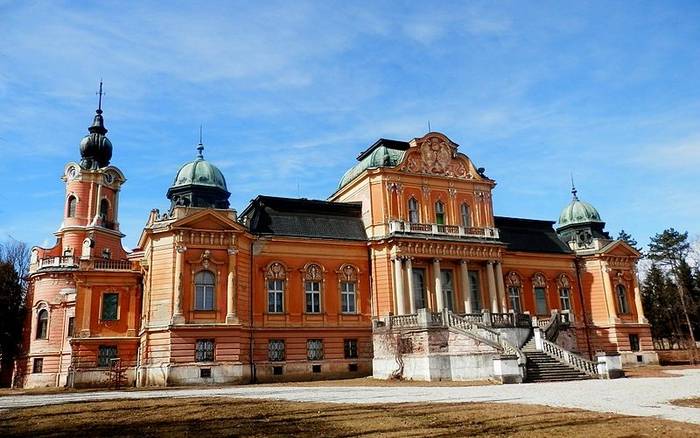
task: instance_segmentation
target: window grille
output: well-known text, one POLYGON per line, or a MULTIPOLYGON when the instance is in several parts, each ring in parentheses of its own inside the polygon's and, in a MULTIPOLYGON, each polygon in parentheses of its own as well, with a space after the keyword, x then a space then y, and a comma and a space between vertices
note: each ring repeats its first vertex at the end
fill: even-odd
POLYGON ((314 361, 323 359, 323 341, 320 339, 308 339, 307 342, 307 356, 308 360, 314 361))
POLYGON ((113 345, 105 346, 107 345, 100 345, 98 349, 98 358, 97 367, 109 367, 111 359, 115 359, 118 357, 118 353, 117 346, 113 345))
POLYGON ((284 361, 285 359, 285 340, 269 340, 268 347, 268 357, 269 361, 275 362, 284 361))
POLYGON ((196 341, 195 361, 200 362, 207 362, 214 361, 215 341, 212 339, 201 339, 196 341))

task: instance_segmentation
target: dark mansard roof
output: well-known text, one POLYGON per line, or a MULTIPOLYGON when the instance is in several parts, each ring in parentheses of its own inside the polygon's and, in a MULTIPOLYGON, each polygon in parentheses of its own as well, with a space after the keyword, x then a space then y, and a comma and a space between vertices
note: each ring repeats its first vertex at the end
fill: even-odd
POLYGON ((285 198, 259 195, 241 214, 252 233, 262 235, 269 235, 331 239, 366 241, 367 238, 361 216, 361 203, 346 203, 330 202, 300 198, 285 198))
POLYGON ((507 249, 511 251, 567 254, 572 253, 571 249, 561 240, 553 229, 554 221, 538 220, 497 216, 494 218, 495 225, 499 230, 500 236, 500 240, 508 245, 507 249))

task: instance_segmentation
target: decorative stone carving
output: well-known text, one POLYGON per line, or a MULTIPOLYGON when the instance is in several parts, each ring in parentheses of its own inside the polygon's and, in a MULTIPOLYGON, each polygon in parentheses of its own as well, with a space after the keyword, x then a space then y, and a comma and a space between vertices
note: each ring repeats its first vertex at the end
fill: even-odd
POLYGON ((304 273, 304 279, 307 281, 322 281, 322 274, 323 270, 319 265, 315 264, 309 264, 305 266, 304 273))
POLYGON ((357 281, 358 273, 357 267, 347 264, 346 264, 340 267, 339 273, 339 277, 341 281, 353 282, 357 281))
POLYGON ((417 146, 417 150, 409 153, 402 170, 412 173, 419 173, 452 177, 467 179, 472 179, 473 175, 469 171, 463 161, 456 159, 456 146, 446 141, 442 137, 436 136, 430 136, 417 146))
POLYGON ((536 273, 532 278, 532 282, 534 287, 540 287, 545 288, 546 286, 546 279, 542 273, 536 273))
POLYGON ((266 269, 265 277, 269 280, 282 280, 286 279, 286 273, 287 271, 284 265, 279 262, 271 262, 266 269))
POLYGON ((559 289, 566 288, 566 289, 570 289, 570 281, 567 275, 562 273, 559 277, 557 281, 557 286, 558 284, 559 289))
POLYGON ((522 283, 520 276, 514 271, 510 271, 506 276, 506 286, 511 287, 519 287, 523 284, 522 283))

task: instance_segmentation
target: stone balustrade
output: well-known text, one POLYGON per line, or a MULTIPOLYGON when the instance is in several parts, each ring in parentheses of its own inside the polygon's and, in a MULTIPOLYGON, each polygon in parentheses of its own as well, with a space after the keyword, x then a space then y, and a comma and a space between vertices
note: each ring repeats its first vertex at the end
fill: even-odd
POLYGON ((397 220, 393 220, 389 222, 389 229, 390 233, 412 234, 424 234, 474 238, 499 239, 499 229, 492 227, 466 227, 453 225, 437 224, 413 223, 397 220))

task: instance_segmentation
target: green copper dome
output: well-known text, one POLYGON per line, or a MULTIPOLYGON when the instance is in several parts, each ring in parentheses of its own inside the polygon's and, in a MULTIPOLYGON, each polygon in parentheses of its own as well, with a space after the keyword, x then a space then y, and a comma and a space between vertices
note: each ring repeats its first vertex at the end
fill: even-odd
POLYGON ((589 203, 579 200, 576 189, 572 188, 573 198, 572 200, 562 211, 559 218, 559 226, 562 227, 568 225, 595 222, 602 222, 599 212, 589 203))
POLYGON ((363 158, 354 166, 347 171, 343 176, 339 184, 338 189, 342 188, 366 170, 371 168, 388 167, 396 166, 403 158, 406 151, 404 150, 398 150, 381 145, 363 158))
POLYGON ((190 185, 217 187, 227 191, 226 181, 222 173, 216 166, 205 160, 200 153, 194 161, 187 163, 180 168, 176 175, 171 187, 176 187, 190 185))

